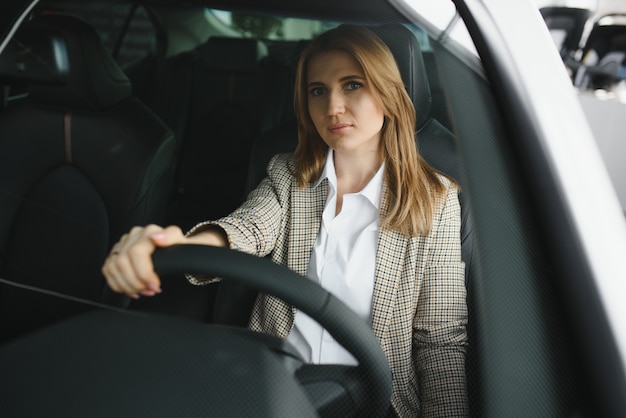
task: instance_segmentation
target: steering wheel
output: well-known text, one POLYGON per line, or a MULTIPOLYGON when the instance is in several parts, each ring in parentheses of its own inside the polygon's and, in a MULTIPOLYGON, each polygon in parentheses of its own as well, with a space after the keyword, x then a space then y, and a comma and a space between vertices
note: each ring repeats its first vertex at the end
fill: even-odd
POLYGON ((56 324, 0 347, 0 391, 4 399, 0 406, 0 416, 125 416, 279 416, 302 417, 325 416, 385 416, 389 407, 391 392, 391 375, 386 357, 368 325, 338 299, 310 280, 266 259, 227 249, 197 245, 179 245, 156 251, 153 257, 155 269, 161 277, 185 273, 216 276, 228 280, 238 280, 264 293, 273 295, 296 307, 317 321, 358 360, 358 366, 319 365, 305 364, 290 344, 279 338, 238 328, 209 325, 181 318, 128 311, 95 310, 56 324))

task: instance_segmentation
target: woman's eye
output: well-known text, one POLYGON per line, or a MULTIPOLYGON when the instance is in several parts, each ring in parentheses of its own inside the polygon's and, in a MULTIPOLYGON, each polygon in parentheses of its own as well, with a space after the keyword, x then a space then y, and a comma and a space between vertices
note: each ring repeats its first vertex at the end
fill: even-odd
POLYGON ((315 87, 310 89, 309 94, 312 96, 320 96, 324 94, 325 90, 324 88, 320 87, 315 87))
POLYGON ((360 82, 355 81, 351 81, 346 84, 346 90, 355 90, 360 88, 364 85, 360 82))

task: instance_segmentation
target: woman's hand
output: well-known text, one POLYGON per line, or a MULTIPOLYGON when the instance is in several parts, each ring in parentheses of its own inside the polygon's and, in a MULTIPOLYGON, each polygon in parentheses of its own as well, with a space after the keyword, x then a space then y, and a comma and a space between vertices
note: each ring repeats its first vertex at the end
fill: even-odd
POLYGON ((201 244, 219 246, 226 246, 226 241, 223 235, 214 231, 208 231, 187 238, 178 226, 170 226, 165 228, 155 225, 149 225, 145 227, 135 227, 121 238, 113 247, 102 268, 102 272, 112 290, 116 292, 125 294, 136 299, 140 296, 153 296, 161 292, 161 284, 160 279, 153 269, 152 255, 156 247, 166 247, 177 244, 201 244))

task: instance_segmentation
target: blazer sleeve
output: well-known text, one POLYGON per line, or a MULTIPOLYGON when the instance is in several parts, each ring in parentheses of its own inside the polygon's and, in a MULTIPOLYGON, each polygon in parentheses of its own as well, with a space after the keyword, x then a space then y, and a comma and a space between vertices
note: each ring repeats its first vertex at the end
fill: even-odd
POLYGON ((465 364, 467 312, 464 264, 461 259, 460 228, 460 208, 457 188, 450 185, 441 208, 430 235, 430 243, 422 285, 419 294, 413 332, 414 360, 418 381, 421 415, 427 417, 450 417, 469 416, 469 412, 466 387, 465 364))
POLYGON ((288 209, 290 191, 295 181, 293 174, 292 160, 289 154, 280 154, 273 157, 267 167, 268 176, 248 196, 245 202, 237 209, 229 215, 214 221, 203 222, 193 227, 186 235, 191 235, 211 228, 220 227, 226 234, 230 248, 259 256, 265 256, 273 250, 280 232, 284 229, 285 215, 288 209))

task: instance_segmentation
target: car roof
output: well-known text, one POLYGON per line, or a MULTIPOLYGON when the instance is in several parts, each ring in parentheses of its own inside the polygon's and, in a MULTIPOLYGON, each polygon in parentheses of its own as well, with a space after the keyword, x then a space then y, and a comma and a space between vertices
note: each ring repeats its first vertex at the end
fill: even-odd
MULTIPOLYGON (((266 14, 313 18, 323 20, 357 21, 362 23, 373 22, 406 22, 406 18, 397 10, 392 1, 384 0, 344 0, 340 1, 330 0, 300 0, 296 2, 292 0, 265 0, 261 2, 257 0, 187 0, 183 1, 167 0, 145 0, 140 3, 153 6, 181 8, 188 7, 206 7, 214 9, 223 9, 240 12, 261 12, 266 14)), ((88 1, 115 3, 131 3, 131 0, 59 0, 58 4, 83 4, 88 1)))
MULTIPOLYGON (((408 21, 389 0, 300 0, 296 2, 289 0, 265 0, 261 2, 254 0, 187 0, 183 1, 169 0, 143 0, 139 3, 158 8, 165 9, 169 7, 179 9, 187 7, 205 7, 213 9, 225 9, 231 11, 243 13, 258 13, 301 18, 358 23, 366 24, 371 23, 403 23, 408 21)), ((100 3, 121 4, 138 3, 132 0, 53 0, 49 1, 31 0, 4 0, 3 5, 3 12, 0 18, 0 53, 19 24, 35 6, 39 5, 59 7, 100 3)))

